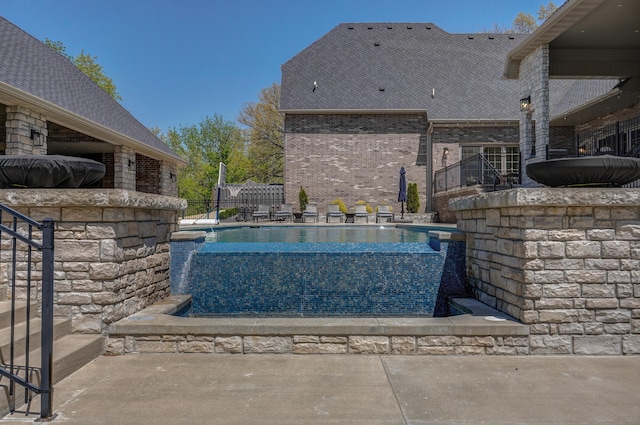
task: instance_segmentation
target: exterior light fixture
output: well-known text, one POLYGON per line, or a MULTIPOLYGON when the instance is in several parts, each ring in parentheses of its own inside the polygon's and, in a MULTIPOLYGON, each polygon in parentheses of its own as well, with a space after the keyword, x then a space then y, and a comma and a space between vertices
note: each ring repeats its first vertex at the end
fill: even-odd
POLYGON ((40 132, 34 129, 31 129, 31 134, 30 138, 34 141, 34 146, 43 146, 44 144, 44 135, 40 132))
POLYGON ((528 96, 527 97, 520 99, 520 110, 523 111, 529 111, 531 103, 531 98, 532 97, 528 96))
POLYGON ((128 161, 128 167, 130 167, 131 168, 134 164, 135 166, 135 161, 131 160, 130 158, 128 161))

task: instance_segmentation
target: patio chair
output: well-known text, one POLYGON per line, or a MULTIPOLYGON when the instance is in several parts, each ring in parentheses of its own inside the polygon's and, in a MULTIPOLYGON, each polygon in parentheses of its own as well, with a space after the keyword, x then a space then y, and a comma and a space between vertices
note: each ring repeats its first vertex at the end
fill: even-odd
POLYGON ((252 213, 252 219, 257 222, 260 218, 267 219, 269 219, 270 215, 270 206, 268 205, 259 205, 258 209, 252 213))
POLYGON ((362 204, 356 204, 355 207, 354 222, 359 218, 366 218, 366 222, 368 223, 369 215, 366 208, 366 205, 362 204))
POLYGON ((275 211, 274 217, 276 220, 285 221, 290 220, 288 221, 293 221, 293 208, 291 204, 282 204, 280 210, 276 212, 275 211))
POLYGON ((380 223, 380 219, 384 219, 388 221, 393 222, 394 220, 393 214, 390 209, 389 205, 379 205, 377 209, 376 216, 376 223, 380 223))
POLYGON ((340 211, 339 206, 338 204, 329 204, 327 209, 326 222, 329 223, 329 219, 332 218, 338 218, 340 223, 344 222, 345 215, 340 211))
POLYGON ((317 204, 307 204, 305 211, 302 214, 302 221, 306 223, 306 218, 313 218, 314 222, 318 221, 317 204))

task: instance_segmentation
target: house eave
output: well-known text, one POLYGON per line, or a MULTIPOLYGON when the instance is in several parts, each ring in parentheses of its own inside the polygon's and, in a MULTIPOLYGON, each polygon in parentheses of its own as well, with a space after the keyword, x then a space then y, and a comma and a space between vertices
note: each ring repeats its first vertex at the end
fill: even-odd
POLYGON ((427 115, 427 109, 280 109, 280 113, 285 114, 422 114, 427 115))
POLYGON ((518 126, 519 122, 517 119, 501 120, 486 118, 480 118, 476 119, 431 119, 430 122, 435 127, 511 127, 518 126))
POLYGON ((520 66, 521 61, 541 45, 549 43, 577 22, 587 13, 603 2, 605 0, 568 0, 561 7, 508 54, 505 63, 503 77, 506 79, 518 79, 520 66))
POLYGON ((158 160, 163 160, 185 166, 187 162, 177 156, 173 156, 107 127, 38 97, 0 81, 0 103, 7 105, 19 105, 47 116, 47 120, 111 144, 127 146, 137 152, 158 160))

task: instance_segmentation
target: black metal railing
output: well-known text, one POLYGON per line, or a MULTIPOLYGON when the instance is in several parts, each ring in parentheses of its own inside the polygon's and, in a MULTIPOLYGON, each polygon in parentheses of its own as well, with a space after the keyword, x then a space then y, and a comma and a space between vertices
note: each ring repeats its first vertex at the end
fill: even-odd
POLYGON ((437 171, 434 176, 434 193, 443 192, 463 187, 467 187, 481 185, 485 191, 492 191, 510 188, 519 181, 519 173, 507 174, 503 174, 493 166, 486 156, 480 153, 437 171))
POLYGON ((620 121, 598 128, 580 132, 576 134, 573 140, 550 141, 546 151, 546 159, 555 159, 559 158, 602 155, 625 156, 629 156, 640 157, 640 115, 627 120, 620 121))
POLYGON ((182 211, 182 218, 214 218, 215 213, 213 207, 213 202, 209 199, 202 200, 187 200, 187 208, 182 211))
POLYGON ((52 377, 53 355, 53 305, 54 293, 53 289, 54 267, 54 221, 46 218, 40 223, 12 209, 0 204, 0 251, 8 250, 7 255, 1 251, 2 265, 5 266, 11 287, 10 351, 6 362, 4 355, 0 356, 0 380, 5 377, 9 381, 7 385, 0 384, 4 388, 10 412, 15 411, 16 403, 17 386, 23 388, 25 400, 29 407, 33 392, 41 396, 40 418, 44 420, 52 417, 52 377), (40 294, 41 310, 40 349, 41 355, 39 367, 33 365, 30 358, 30 338, 32 319, 32 305, 36 305, 40 294), (26 304, 24 335, 19 335, 21 327, 17 322, 17 289, 19 285, 23 291, 26 304), (37 268, 37 252, 41 259, 41 285, 39 289, 33 273, 37 268), (18 353, 24 353, 24 361, 18 362, 18 353))

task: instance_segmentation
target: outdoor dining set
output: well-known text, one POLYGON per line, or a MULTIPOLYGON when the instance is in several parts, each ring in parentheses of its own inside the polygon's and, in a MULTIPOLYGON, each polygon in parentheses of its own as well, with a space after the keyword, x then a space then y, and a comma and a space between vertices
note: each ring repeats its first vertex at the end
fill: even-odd
MULTIPOLYGON (((251 213, 252 221, 257 222, 261 220, 270 221, 293 222, 312 222, 317 223, 321 214, 318 213, 317 204, 312 203, 308 204, 303 212, 293 212, 293 205, 284 203, 277 210, 269 205, 259 205, 257 209, 251 213)), ((370 215, 365 204, 356 204, 352 212, 345 213, 341 211, 338 204, 328 204, 325 218, 327 223, 333 222, 344 223, 369 222, 370 215)), ((394 216, 389 205, 379 205, 376 210, 375 215, 375 222, 387 221, 394 222, 394 216)))

